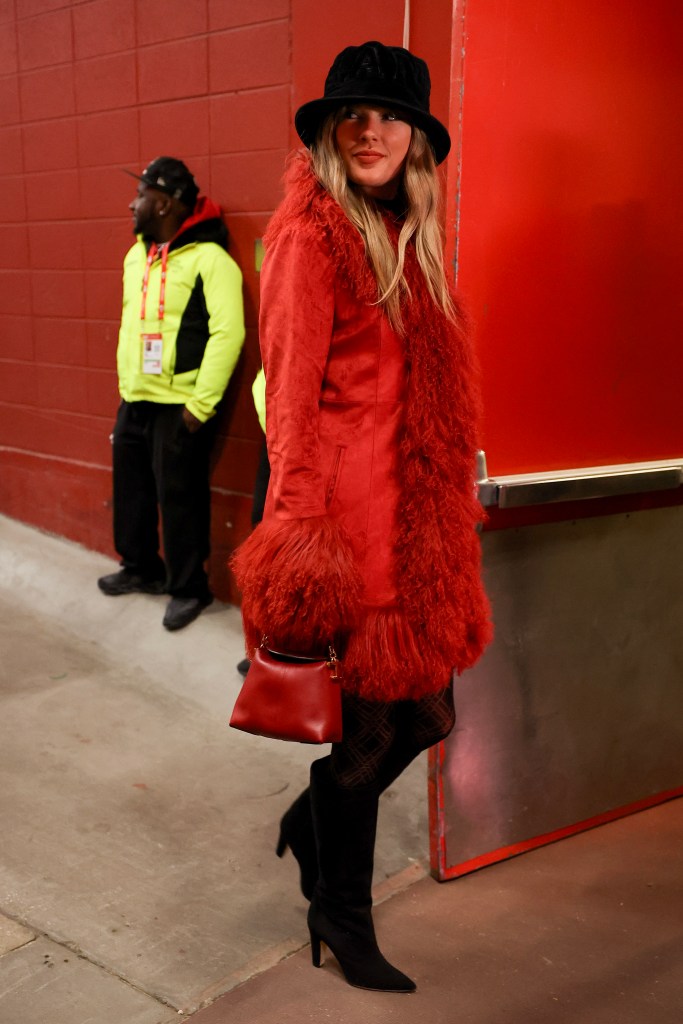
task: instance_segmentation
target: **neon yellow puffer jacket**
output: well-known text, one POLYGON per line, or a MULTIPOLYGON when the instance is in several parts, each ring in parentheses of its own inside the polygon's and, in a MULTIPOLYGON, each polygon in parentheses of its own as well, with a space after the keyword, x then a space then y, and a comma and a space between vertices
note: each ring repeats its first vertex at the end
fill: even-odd
POLYGON ((142 285, 149 248, 140 236, 125 257, 123 279, 123 308, 117 355, 120 396, 127 402, 148 401, 164 404, 183 404, 202 423, 211 418, 226 388, 240 353, 245 336, 241 270, 225 250, 227 236, 218 205, 205 197, 200 197, 192 214, 171 241, 168 249, 164 316, 161 322, 158 317, 162 261, 156 258, 150 268, 145 318, 141 320, 142 285), (142 334, 162 333, 163 343, 161 375, 143 373, 142 334))

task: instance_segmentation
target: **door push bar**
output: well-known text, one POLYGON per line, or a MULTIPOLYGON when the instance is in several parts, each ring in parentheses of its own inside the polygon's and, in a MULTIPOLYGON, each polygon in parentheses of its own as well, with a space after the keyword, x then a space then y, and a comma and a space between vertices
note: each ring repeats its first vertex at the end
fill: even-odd
POLYGON ((609 465, 544 472, 488 477, 485 452, 480 451, 477 456, 477 482, 479 499, 484 507, 514 508, 541 504, 618 496, 675 489, 683 485, 683 459, 609 465))

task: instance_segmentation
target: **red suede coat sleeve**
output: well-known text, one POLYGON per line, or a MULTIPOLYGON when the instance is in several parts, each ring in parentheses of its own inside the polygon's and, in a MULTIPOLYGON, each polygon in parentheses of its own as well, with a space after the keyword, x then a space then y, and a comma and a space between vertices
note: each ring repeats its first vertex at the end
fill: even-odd
POLYGON ((335 299, 333 262, 320 242, 295 228, 279 234, 268 248, 262 269, 260 339, 266 379, 266 423, 271 475, 264 519, 234 555, 233 566, 243 597, 242 609, 248 648, 251 653, 263 634, 285 649, 321 650, 355 621, 362 585, 349 539, 337 522, 327 516, 319 440, 320 396, 333 333, 335 299))
POLYGON ((266 378, 267 435, 271 474, 269 505, 277 519, 305 518, 325 514, 325 489, 320 463, 319 430, 319 401, 332 335, 334 319, 334 269, 329 255, 317 241, 294 229, 280 234, 267 253, 262 269, 261 292, 260 342, 266 378))

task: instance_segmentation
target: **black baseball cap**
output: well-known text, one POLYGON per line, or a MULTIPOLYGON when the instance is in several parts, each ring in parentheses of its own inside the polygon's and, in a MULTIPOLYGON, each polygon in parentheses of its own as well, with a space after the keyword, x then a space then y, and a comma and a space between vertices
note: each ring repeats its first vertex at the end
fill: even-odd
POLYGON ((126 172, 150 187, 163 192, 179 200, 186 206, 193 210, 199 189, 192 174, 182 161, 172 157, 162 156, 152 160, 140 174, 130 171, 126 172))

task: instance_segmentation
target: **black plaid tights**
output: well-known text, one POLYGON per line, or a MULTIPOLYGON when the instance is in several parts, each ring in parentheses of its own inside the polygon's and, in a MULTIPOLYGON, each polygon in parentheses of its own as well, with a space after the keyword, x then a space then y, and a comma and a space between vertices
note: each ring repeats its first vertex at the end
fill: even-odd
POLYGON ((343 694, 343 717, 344 739, 332 747, 331 760, 332 773, 338 785, 344 788, 375 785, 381 793, 394 781, 419 753, 446 737, 454 727, 455 717, 452 686, 417 701, 402 701, 383 703, 371 701, 349 694, 343 694))

